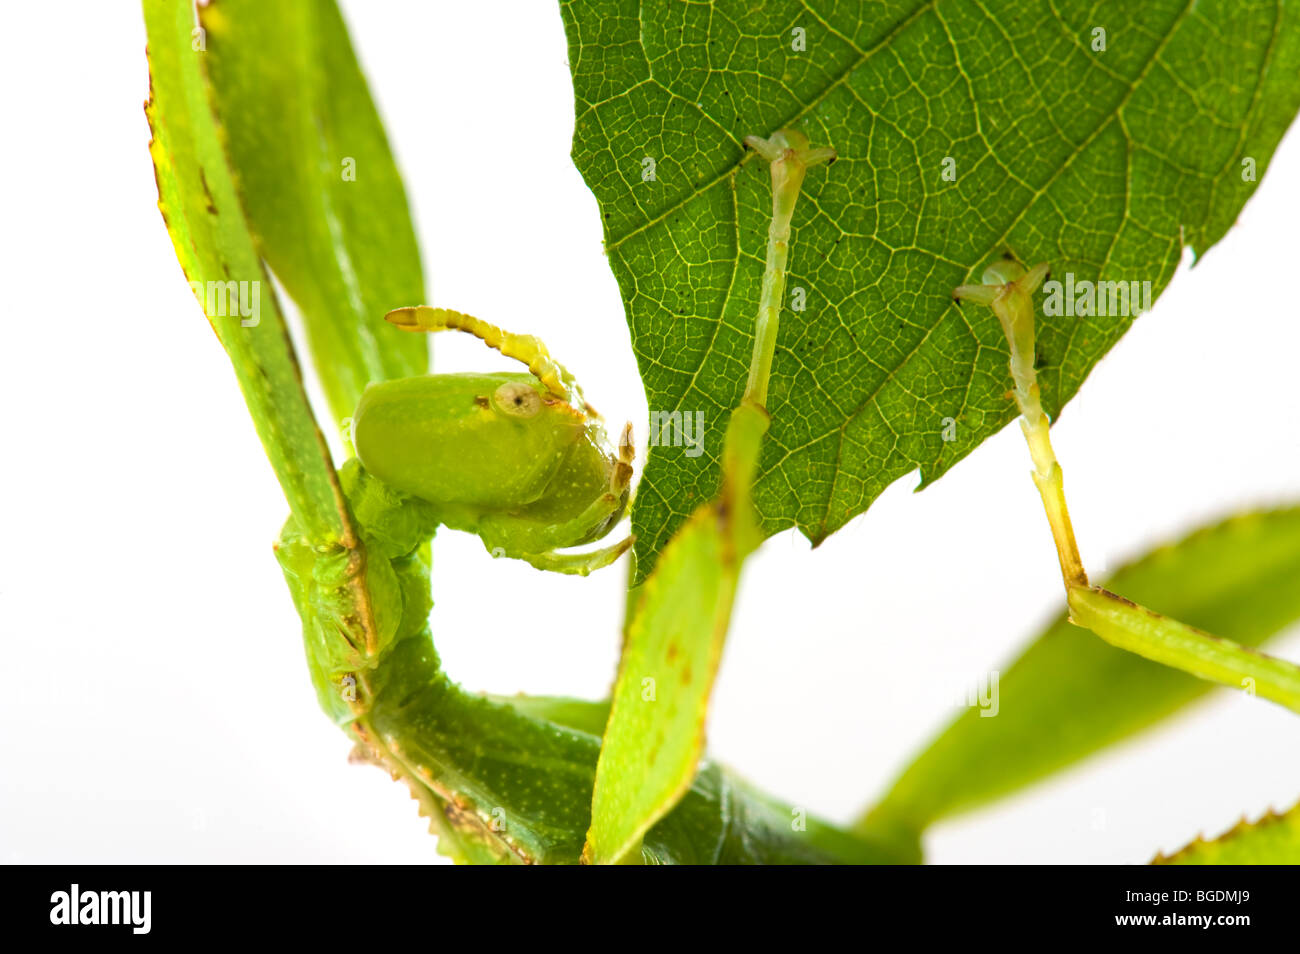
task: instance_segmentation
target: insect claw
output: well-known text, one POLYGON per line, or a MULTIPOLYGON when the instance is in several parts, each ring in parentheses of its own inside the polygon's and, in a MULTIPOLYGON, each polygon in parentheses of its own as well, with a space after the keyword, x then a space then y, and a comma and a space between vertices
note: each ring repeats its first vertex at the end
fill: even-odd
POLYGON ((584 576, 610 565, 630 549, 634 541, 634 537, 630 536, 615 544, 598 550, 576 553, 562 553, 555 551, 532 554, 519 554, 518 558, 523 560, 539 570, 584 576))
POLYGON ((745 137, 744 142, 746 146, 756 152, 764 159, 771 162, 780 158, 782 150, 779 146, 762 137, 751 135, 745 137))
POLYGON ((610 502, 616 504, 618 500, 627 489, 631 481, 632 468, 630 463, 620 460, 616 465, 610 481, 610 486, 612 493, 608 495, 613 498, 610 502))
POLYGON ((820 148, 808 150, 802 153, 801 158, 805 165, 812 166, 820 164, 824 162, 828 165, 837 160, 838 156, 835 150, 831 148, 820 148))
POLYGON ((633 435, 633 429, 632 422, 626 422, 620 437, 619 444, 619 457, 621 461, 630 465, 635 460, 635 449, 633 435))
POLYGON ((1050 266, 1046 263, 1041 263, 1029 269, 1018 281, 1025 293, 1033 295, 1050 274, 1050 266))
POLYGON ((957 301, 970 300, 980 304, 991 305, 1001 289, 1000 286, 985 284, 958 285, 952 292, 953 298, 957 301))
POLYGON ((837 157, 835 150, 830 148, 809 149, 809 140, 801 131, 790 129, 780 129, 767 138, 752 135, 745 137, 744 144, 770 163, 791 159, 797 160, 804 168, 834 161, 837 157))

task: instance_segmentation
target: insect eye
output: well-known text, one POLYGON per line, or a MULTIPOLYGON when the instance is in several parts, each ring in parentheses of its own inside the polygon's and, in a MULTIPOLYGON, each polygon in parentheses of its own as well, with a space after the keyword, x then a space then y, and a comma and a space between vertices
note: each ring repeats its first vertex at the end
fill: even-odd
POLYGON ((518 382, 512 382, 501 385, 494 394, 494 402, 498 409, 508 415, 524 418, 534 417, 541 409, 541 400, 536 390, 527 384, 518 382))

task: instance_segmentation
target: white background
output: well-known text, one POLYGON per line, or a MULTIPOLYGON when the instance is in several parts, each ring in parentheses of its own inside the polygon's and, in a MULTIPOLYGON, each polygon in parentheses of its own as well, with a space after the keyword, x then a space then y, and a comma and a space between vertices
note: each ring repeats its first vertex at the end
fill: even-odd
MULTIPOLYGON (((0 859, 25 862, 430 861, 437 857, 404 787, 345 760, 349 742, 318 710, 304 664, 297 619, 269 546, 286 512, 224 356, 189 292, 158 214, 142 104, 147 85, 142 18, 133 3, 81 3, 73 15, 48 4, 10 4, 0 42, 4 94, 3 219, 5 313, 0 382, 7 411, 0 493, 6 516, 0 552, 0 859)), ((1019 430, 1008 427, 922 495, 909 475, 815 553, 793 533, 771 539, 747 568, 709 724, 713 753, 764 788, 836 820, 850 820, 954 713, 925 686, 1001 666, 1062 606, 1057 571, 1019 430)), ((573 104, 560 16, 549 3, 388 3, 347 3, 344 8, 410 191, 434 299, 545 337, 611 420, 647 420, 615 281, 603 257, 597 205, 569 161, 573 104)), ((1300 207, 1300 137, 1290 136, 1235 230, 1193 270, 1188 269, 1095 371, 1054 431, 1086 563, 1097 570, 1234 509, 1300 497, 1295 210, 1300 207)), ((1266 703, 1223 692, 1171 723, 996 806, 934 827, 926 843, 934 862, 1138 862, 1300 795, 1300 719, 1266 703)), ((489 557, 475 538, 445 532, 435 544, 435 637, 448 670, 467 687, 601 697, 615 670, 623 572, 567 580, 489 557)), ((483 348, 442 335, 437 341, 440 370, 498 366, 483 348)), ((1300 659, 1300 631, 1272 649, 1300 659)))

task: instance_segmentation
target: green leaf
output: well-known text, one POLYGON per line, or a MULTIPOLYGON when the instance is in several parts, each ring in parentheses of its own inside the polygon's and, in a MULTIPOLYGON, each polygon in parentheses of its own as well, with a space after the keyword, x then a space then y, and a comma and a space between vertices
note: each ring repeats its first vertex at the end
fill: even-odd
POLYGON ((152 132, 150 151, 155 167, 161 211, 182 269, 209 308, 209 320, 228 354, 259 435, 290 506, 310 540, 323 545, 345 536, 345 517, 340 513, 341 496, 325 443, 311 415, 298 368, 273 291, 254 247, 208 105, 199 60, 204 54, 193 49, 193 13, 189 4, 148 0, 144 6, 149 47, 150 97, 146 110, 152 132), (247 318, 231 305, 237 300, 251 306, 247 318))
MULTIPOLYGON (((1166 719, 1213 688, 1204 681, 1108 645, 1092 633, 1068 623, 1063 613, 999 678, 997 715, 986 719, 977 708, 967 709, 909 766, 859 828, 887 839, 916 835, 933 822, 1010 793, 1166 719)), ((1242 515, 1199 531, 1176 544, 1159 548, 1115 573, 1104 586, 1157 611, 1249 646, 1257 646, 1300 617, 1300 507, 1242 515)))
POLYGON ((1170 856, 1157 855, 1151 864, 1204 865, 1300 865, 1300 804, 1283 814, 1269 812, 1254 823, 1249 823, 1244 819, 1236 826, 1213 840, 1197 839, 1170 856))
POLYGON ((424 374, 428 367, 427 337, 400 333, 382 319, 388 309, 425 302, 419 253, 402 182, 339 12, 332 0, 270 4, 256 0, 220 0, 200 10, 208 50, 202 58, 211 82, 211 97, 260 252, 302 310, 312 356, 337 423, 352 415, 364 386, 373 381, 424 374))
POLYGON ((708 704, 726 637, 742 563, 758 543, 750 488, 768 417, 757 405, 745 403, 734 412, 727 438, 724 490, 718 499, 700 507, 669 543, 659 564, 643 585, 626 636, 595 781, 591 827, 584 856, 595 864, 618 864, 632 853, 651 826, 674 806, 689 787, 704 750, 708 704))
MULTIPOLYGON (((719 9, 703 3, 562 2, 576 97, 575 162, 599 200, 609 260, 622 292, 650 412, 703 412, 707 430, 703 457, 651 452, 632 512, 641 580, 676 527, 718 488, 721 427, 743 390, 760 287, 768 203, 765 165, 745 159, 741 139, 794 125, 841 156, 828 175, 809 181, 795 218, 788 290, 805 289, 807 307, 782 319, 768 406, 773 418, 754 495, 765 535, 795 525, 816 543, 863 511, 889 483, 917 468, 928 485, 1015 415, 1005 396, 1007 351, 994 317, 954 307, 950 292, 1006 250, 1080 280, 1151 281, 1153 298, 1167 285, 1187 244, 1200 254, 1221 238, 1257 184, 1243 178, 1243 159, 1261 173, 1300 103, 1300 9, 1266 0, 1167 0, 1103 7, 1078 0, 996 0, 826 4, 784 0, 719 9), (942 440, 946 419, 956 422, 956 440, 942 440), (1093 51, 1097 28, 1105 29, 1105 51, 1093 51), (955 181, 944 180, 945 159, 954 160, 955 181)), ((1040 380, 1048 412, 1057 412, 1132 321, 1124 316, 1039 317, 1040 380)))

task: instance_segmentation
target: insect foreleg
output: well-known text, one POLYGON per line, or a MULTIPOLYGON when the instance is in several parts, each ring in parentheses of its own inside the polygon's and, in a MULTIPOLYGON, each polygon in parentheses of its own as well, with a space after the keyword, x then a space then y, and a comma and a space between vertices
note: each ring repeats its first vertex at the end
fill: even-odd
POLYGON ((1066 590, 1071 622, 1088 629, 1112 645, 1202 678, 1237 688, 1251 686, 1257 694, 1300 712, 1300 666, 1205 633, 1089 583, 1076 546, 1064 495, 1061 470, 1053 452, 1049 432, 1050 419, 1042 409, 1034 364, 1034 305, 1031 297, 1048 273, 1046 264, 1028 270, 1006 259, 986 269, 981 285, 962 285, 953 291, 958 301, 974 301, 991 307, 1000 323, 1011 349, 1010 369, 1015 386, 1014 394, 1021 413, 1021 425, 1034 462, 1034 478, 1051 526, 1066 590))
POLYGON ((808 137, 796 130, 780 130, 767 139, 756 136, 747 137, 745 143, 771 164, 773 211, 770 223, 766 262, 755 331, 755 343, 744 397, 766 408, 768 381, 775 350, 781 304, 783 300, 792 220, 797 199, 808 168, 836 159, 835 150, 827 148, 810 149, 808 137))
POLYGON ((1065 588, 1089 584, 1078 550, 1064 495, 1062 471, 1053 451, 1050 438, 1050 418, 1042 409, 1034 362, 1034 308, 1032 296, 1050 271, 1046 263, 1040 264, 1027 271, 1015 261, 1003 260, 988 268, 983 276, 983 284, 958 286, 953 293, 957 300, 975 301, 992 307, 1011 349, 1010 367, 1014 384, 1014 395, 1021 413, 1021 424, 1035 468, 1032 476, 1040 494, 1052 531, 1065 588))

